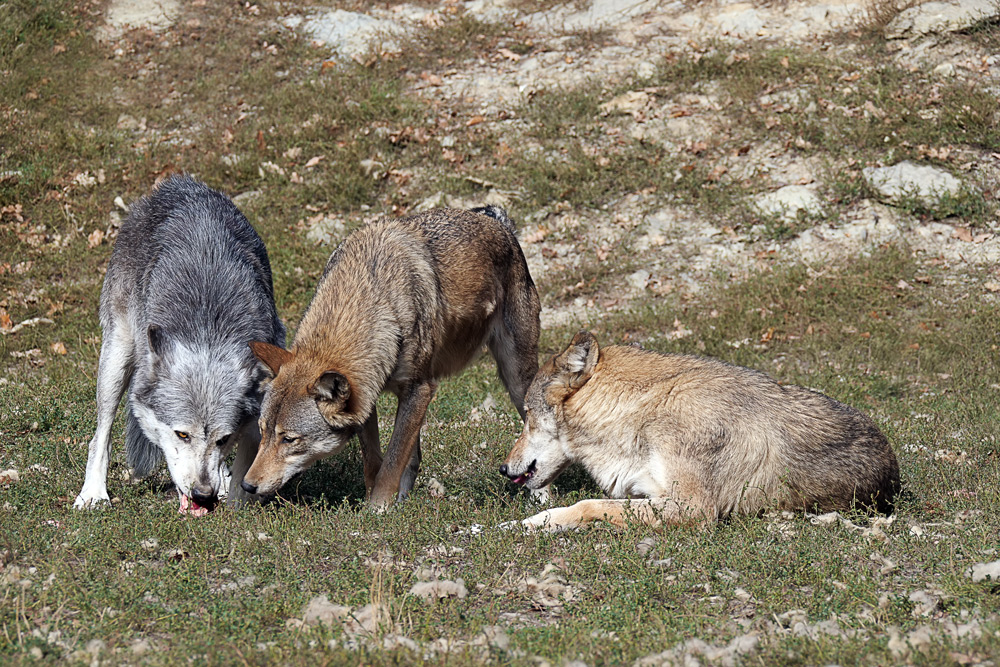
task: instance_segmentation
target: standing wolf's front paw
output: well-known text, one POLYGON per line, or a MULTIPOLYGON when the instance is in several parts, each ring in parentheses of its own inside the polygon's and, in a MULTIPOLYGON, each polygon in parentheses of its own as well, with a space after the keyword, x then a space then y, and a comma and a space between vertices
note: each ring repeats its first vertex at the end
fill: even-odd
POLYGON ((110 504, 110 499, 106 488, 98 490, 91 490, 85 489, 80 492, 73 505, 74 509, 81 510, 97 509, 99 507, 110 504))

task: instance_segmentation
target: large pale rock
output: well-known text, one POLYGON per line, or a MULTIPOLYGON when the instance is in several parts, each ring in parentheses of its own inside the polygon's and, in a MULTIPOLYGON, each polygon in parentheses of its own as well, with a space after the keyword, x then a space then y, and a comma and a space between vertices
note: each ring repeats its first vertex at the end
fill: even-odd
POLYGON ((822 226, 807 229, 789 243, 787 249, 797 260, 809 263, 836 260, 867 253, 874 247, 898 242, 903 239, 905 227, 893 210, 879 204, 864 201, 855 209, 846 214, 847 222, 836 227, 822 226))
POLYGON ((765 15, 747 3, 734 5, 710 19, 718 28, 722 34, 734 37, 746 38, 756 36, 764 29, 766 22, 765 15))
POLYGON ((144 27, 156 32, 162 31, 174 23, 180 9, 180 0, 112 0, 107 7, 105 24, 98 32, 98 38, 103 39, 117 39, 126 29, 144 27))
POLYGON ((794 220, 801 210, 810 215, 821 215, 823 210, 820 199, 812 188, 800 185, 789 185, 772 192, 759 196, 755 202, 758 209, 763 213, 787 219, 794 220))
POLYGON ((863 169, 863 175, 869 186, 876 190, 884 202, 897 205, 909 199, 914 198, 927 207, 932 208, 946 195, 957 196, 962 190, 962 182, 946 171, 927 165, 917 165, 908 160, 889 167, 871 167, 863 169))
POLYGON ((283 23, 288 27, 313 39, 321 41, 336 54, 344 58, 361 58, 373 50, 399 51, 397 38, 405 32, 405 28, 399 23, 388 19, 380 19, 364 14, 336 9, 307 17, 292 16, 284 19, 283 23))
POLYGON ((989 581, 996 583, 1000 582, 1000 560, 987 563, 979 563, 973 566, 967 573, 972 578, 974 582, 989 581))
POLYGON ((1000 5, 994 0, 956 0, 949 2, 931 2, 915 6, 901 13, 885 27, 885 36, 890 39, 960 31, 970 27, 980 21, 1000 17, 1000 5))

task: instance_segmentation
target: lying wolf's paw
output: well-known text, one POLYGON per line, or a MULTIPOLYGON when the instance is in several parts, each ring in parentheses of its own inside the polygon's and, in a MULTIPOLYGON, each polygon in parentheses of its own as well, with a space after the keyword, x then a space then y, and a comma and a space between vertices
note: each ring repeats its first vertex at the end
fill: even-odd
POLYGON ((524 532, 534 532, 538 531, 549 532, 562 532, 578 528, 576 523, 568 522, 561 520, 557 512, 565 508, 558 508, 555 510, 547 510, 539 513, 520 521, 510 521, 499 524, 497 528, 503 530, 520 530, 524 532))
POLYGON ((83 490, 76 498, 73 506, 75 510, 85 510, 96 509, 103 506, 110 505, 110 499, 106 489, 94 491, 83 490))

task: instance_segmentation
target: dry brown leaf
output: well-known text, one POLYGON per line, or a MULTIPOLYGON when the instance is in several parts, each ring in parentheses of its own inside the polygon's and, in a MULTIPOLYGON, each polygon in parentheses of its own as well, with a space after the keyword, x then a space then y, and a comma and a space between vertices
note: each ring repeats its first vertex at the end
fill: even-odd
POLYGON ((320 156, 315 156, 311 158, 305 163, 304 168, 309 169, 315 166, 322 160, 325 158, 325 155, 318 155, 320 156))
POLYGON ((99 229, 95 229, 88 237, 88 248, 94 248, 98 246, 102 243, 104 236, 104 231, 99 229))
POLYGON ((427 82, 429 84, 433 86, 439 86, 443 85, 443 81, 441 77, 428 71, 425 71, 420 74, 420 78, 427 82))
POLYGON ((67 355, 68 351, 64 343, 60 341, 58 341, 51 344, 50 348, 53 353, 60 355, 67 355))
POLYGON ((11 318, 5 308, 0 308, 0 330, 8 331, 13 328, 13 323, 11 318))
POLYGON ((467 121, 466 126, 469 127, 483 123, 485 119, 482 115, 477 115, 472 117, 467 121))
POLYGON ((952 237, 960 240, 966 242, 973 242, 973 237, 971 231, 965 227, 957 227, 953 232, 952 237))
POLYGON ((540 227, 535 231, 520 238, 521 243, 531 244, 539 242, 545 239, 549 232, 546 228, 540 227))
MULTIPOLYGON (((985 289, 991 292, 996 292, 1000 291, 1000 283, 993 281, 989 281, 984 284, 985 289)), ((2 326, 2 315, 0 315, 0 326, 2 326)))

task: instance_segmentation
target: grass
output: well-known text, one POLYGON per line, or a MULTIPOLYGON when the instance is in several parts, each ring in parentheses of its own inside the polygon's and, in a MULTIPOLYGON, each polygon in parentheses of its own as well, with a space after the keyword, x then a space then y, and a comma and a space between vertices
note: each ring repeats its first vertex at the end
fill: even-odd
MULTIPOLYGON (((538 94, 511 109, 511 118, 469 124, 469 110, 409 89, 424 71, 439 76, 503 47, 523 56, 542 46, 520 28, 457 17, 421 35, 414 52, 331 68, 325 52, 275 27, 278 5, 186 5, 179 31, 127 33, 119 56, 92 39, 94 6, 49 0, 0 7, 0 171, 18 175, 0 180, 0 316, 54 320, 0 338, 0 470, 17 469, 20 481, 0 484, 0 656, 5 665, 49 662, 308 664, 531 664, 579 659, 590 665, 630 663, 697 637, 718 646, 751 632, 760 642, 742 661, 769 664, 934 664, 983 661, 1000 652, 1000 596, 994 582, 972 583, 967 568, 1000 558, 998 299, 984 285, 997 278, 990 269, 954 268, 899 247, 876 250, 869 258, 812 267, 777 264, 765 257, 747 277, 701 276, 701 292, 632 298, 628 308, 588 322, 603 343, 637 341, 659 351, 709 354, 818 389, 866 411, 889 436, 900 459, 905 491, 885 540, 849 528, 813 525, 803 517, 741 517, 704 529, 596 528, 562 536, 460 531, 528 516, 536 506, 495 473, 520 426, 488 359, 442 384, 427 418, 423 467, 412 499, 380 515, 365 508, 358 446, 311 468, 278 502, 236 513, 224 508, 202 521, 177 515, 175 493, 160 479, 134 484, 123 481, 122 424, 116 424, 110 483, 113 507, 92 513, 73 512, 92 431, 99 330, 95 308, 115 226, 115 197, 134 200, 165 172, 189 171, 232 195, 259 191, 240 204, 269 245, 280 314, 294 328, 330 250, 307 241, 305 218, 321 214, 345 217, 351 227, 368 215, 406 212, 437 190, 472 197, 479 193, 469 176, 521 194, 511 212, 554 227, 556 212, 587 212, 590 221, 636 193, 736 227, 762 222, 745 202, 768 185, 712 171, 762 135, 803 157, 822 156, 837 179, 824 188, 834 212, 870 195, 857 174, 877 159, 912 157, 953 169, 966 154, 997 150, 996 103, 981 88, 901 71, 875 43, 863 64, 802 49, 709 47, 700 57, 668 57, 648 87, 661 108, 686 91, 717 94, 733 127, 698 149, 632 140, 632 118, 601 116, 600 104, 635 85, 619 82, 538 94), (358 615, 373 603, 380 621, 359 632, 356 625, 301 626, 304 606, 320 594, 358 615), (409 593, 425 570, 465 584, 468 596, 427 603, 409 593), (801 89, 798 109, 762 109, 761 95, 801 89), (925 616, 910 595, 921 590, 941 600, 925 616), (498 406, 473 421, 469 414, 492 393, 498 406), (890 639, 897 631, 917 645, 909 655, 890 639), (948 623, 974 624, 960 639, 948 636, 948 623), (924 646, 909 633, 929 625, 934 640, 924 646), (780 617, 801 608, 805 626, 780 617), (419 648, 389 648, 399 635, 419 648), (863 115, 865 99, 886 115, 863 115), (382 165, 370 174, 360 162, 371 159, 382 165), (677 339, 675 319, 693 333, 677 339), (845 634, 823 630, 832 618, 845 634)), ((603 242, 586 224, 550 234, 590 258, 538 281, 547 306, 581 295, 596 301, 649 258, 633 251, 631 231, 603 242)), ((970 196, 946 213, 989 228, 996 214, 993 200, 970 196)), ((601 493, 577 468, 558 481, 559 505, 601 493)), ((559 351, 574 332, 568 325, 543 331, 542 355, 559 351)), ((963 39, 989 44, 996 26, 984 25, 963 39)), ((394 401, 381 400, 382 434, 388 438, 394 401)), ((815 221, 765 231, 777 241, 815 221)), ((588 45, 608 36, 578 35, 588 45)))

